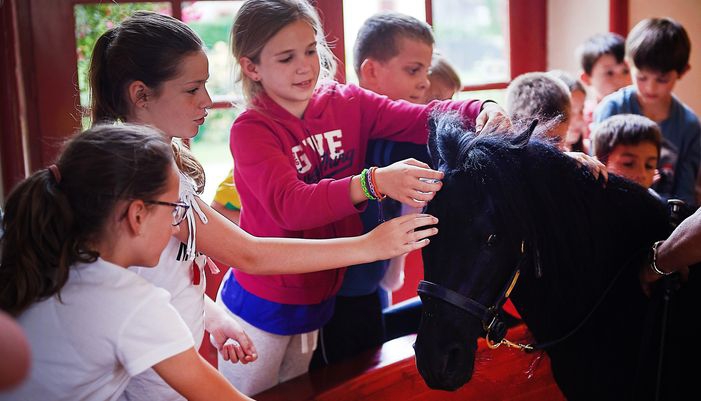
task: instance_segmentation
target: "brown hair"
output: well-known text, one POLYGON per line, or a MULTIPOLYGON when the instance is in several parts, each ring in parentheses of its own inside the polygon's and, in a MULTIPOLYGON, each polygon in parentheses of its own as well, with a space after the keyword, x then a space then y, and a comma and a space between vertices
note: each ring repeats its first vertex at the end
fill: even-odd
MULTIPOLYGON (((138 11, 117 26, 105 32, 95 43, 90 66, 91 118, 93 124, 121 121, 125 121, 130 109, 127 91, 130 83, 138 80, 158 92, 162 83, 175 77, 180 73, 180 62, 187 56, 202 50, 204 44, 194 31, 182 22, 172 17, 152 12, 138 11)), ((187 147, 175 144, 173 148, 179 169, 195 181, 197 194, 204 190, 205 178, 204 169, 187 147)))
POLYGON ((592 146, 594 155, 603 163, 606 164, 611 153, 617 145, 635 145, 645 142, 651 142, 658 150, 658 158, 661 147, 662 135, 658 124, 646 117, 641 115, 629 114, 620 114, 609 117, 598 125, 592 134, 592 146))
POLYGON ((648 18, 640 22, 631 30, 626 41, 626 57, 631 60, 637 69, 648 69, 664 73, 675 71, 680 74, 684 72, 688 64, 691 48, 691 44, 688 34, 681 24, 670 18, 648 18))
MULTIPOLYGON (((235 18, 231 32, 231 50, 238 66, 238 60, 243 57, 247 57, 255 64, 260 63, 260 55, 264 46, 275 34, 288 25, 297 21, 305 21, 310 25, 316 34, 317 48, 321 66, 319 81, 333 79, 336 68, 336 61, 327 44, 317 12, 306 0, 247 0, 241 6, 235 18)), ((237 81, 241 81, 244 96, 249 103, 262 91, 261 83, 248 78, 241 70, 237 72, 237 81)))
POLYGON ((506 111, 513 120, 528 122, 530 120, 538 118, 544 120, 541 122, 556 121, 569 121, 571 103, 569 90, 563 82, 543 72, 532 72, 520 75, 511 82, 507 88, 506 101, 506 111))
POLYGON ((605 55, 612 55, 619 64, 623 62, 625 53, 625 40, 621 35, 610 32, 596 34, 590 37, 577 48, 576 52, 582 69, 587 75, 591 75, 594 66, 599 59, 605 55))
POLYGON ((547 74, 558 79, 564 83, 568 89, 571 94, 578 90, 586 96, 587 92, 583 84, 580 80, 575 78, 567 72, 562 70, 552 70, 547 72, 547 74))
POLYGON ((428 76, 430 80, 435 79, 439 79, 452 86, 458 91, 462 88, 462 84, 458 74, 448 60, 438 52, 434 52, 433 55, 431 65, 429 69, 428 76))
POLYGON ((398 39, 404 37, 419 40, 432 47, 435 41, 431 27, 426 23, 411 16, 395 12, 384 12, 373 15, 364 22, 358 32, 354 47, 354 66, 356 74, 360 75, 360 67, 365 59, 371 58, 384 63, 399 53, 398 39))
POLYGON ((23 181, 8 196, 3 223, 4 234, 0 241, 2 260, 0 264, 0 308, 16 316, 32 304, 58 293, 68 280, 70 265, 81 262, 88 263, 96 260, 99 254, 90 248, 89 243, 99 237, 108 223, 119 200, 152 198, 164 191, 169 174, 169 167, 173 162, 172 152, 162 134, 147 126, 119 125, 97 125, 83 133, 77 134, 67 142, 56 164, 60 179, 48 169, 39 170, 23 181))
POLYGON ((177 76, 181 60, 194 52, 202 50, 202 41, 187 25, 174 18, 152 12, 138 11, 119 25, 101 34, 94 46, 89 70, 91 101, 91 116, 93 124, 120 120, 124 122, 129 111, 127 92, 128 85, 134 81, 142 81, 151 88, 157 91, 162 83, 177 76))

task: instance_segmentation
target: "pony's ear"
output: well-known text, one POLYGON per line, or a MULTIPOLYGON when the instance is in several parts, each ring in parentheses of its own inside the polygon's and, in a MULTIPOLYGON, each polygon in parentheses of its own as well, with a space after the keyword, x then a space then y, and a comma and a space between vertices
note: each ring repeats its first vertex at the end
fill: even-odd
POLYGON ((538 119, 534 119, 525 130, 516 136, 512 142, 514 146, 521 148, 525 147, 528 143, 533 134, 538 123, 538 119))
POLYGON ((429 131, 428 146, 429 154, 434 169, 452 169, 456 167, 461 141, 465 133, 460 117, 454 113, 433 113, 429 119, 428 124, 429 131))

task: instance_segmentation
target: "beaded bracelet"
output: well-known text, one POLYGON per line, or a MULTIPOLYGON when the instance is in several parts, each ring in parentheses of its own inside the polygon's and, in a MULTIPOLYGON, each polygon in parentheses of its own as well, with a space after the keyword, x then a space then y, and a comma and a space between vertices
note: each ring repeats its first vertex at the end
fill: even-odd
POLYGON ((653 244, 652 249, 652 259, 650 264, 650 268, 657 274, 659 275, 666 276, 671 274, 674 272, 665 272, 659 269, 656 264, 657 254, 657 249, 660 244, 665 241, 658 241, 653 244))
POLYGON ((368 169, 364 169, 361 173, 360 176, 360 180, 361 188, 366 198, 370 200, 374 200, 376 199, 371 193, 368 189, 368 185, 367 178, 368 169))
POLYGON ((386 195, 381 193, 377 184, 376 176, 375 173, 377 169, 378 168, 374 166, 370 168, 369 174, 373 189, 374 189, 376 198, 380 201, 386 198, 386 195))
POLYGON ((375 198, 377 198, 377 196, 374 183, 371 179, 371 173, 372 167, 369 168, 364 170, 365 180, 366 181, 369 193, 375 198))

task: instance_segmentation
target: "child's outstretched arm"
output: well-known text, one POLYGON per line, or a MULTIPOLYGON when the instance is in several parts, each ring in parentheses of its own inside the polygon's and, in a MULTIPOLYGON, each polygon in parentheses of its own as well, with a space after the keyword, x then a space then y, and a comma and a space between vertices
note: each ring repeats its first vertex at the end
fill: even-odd
POLYGON ((208 297, 205 297, 205 328, 210 334, 210 341, 222 356, 223 359, 235 363, 240 362, 244 364, 255 361, 258 357, 256 349, 253 343, 238 322, 232 318, 217 304, 208 297))
MULTIPOLYGON (((207 225, 195 218, 197 226, 196 235, 197 250, 221 262, 251 274, 280 274, 303 273, 325 270, 351 265, 387 259, 424 247, 429 243, 428 237, 437 234, 437 228, 433 227, 416 230, 420 227, 435 225, 438 221, 435 217, 425 214, 414 214, 398 217, 382 224, 370 232, 361 236, 318 240, 283 238, 254 237, 216 212, 198 197, 198 204, 209 220, 207 225)), ((181 224, 177 238, 187 241, 187 224, 181 224)))
POLYGON ((253 400, 234 388, 222 375, 200 356, 194 348, 190 349, 165 359, 152 367, 160 377, 182 396, 191 401, 232 400, 253 400))

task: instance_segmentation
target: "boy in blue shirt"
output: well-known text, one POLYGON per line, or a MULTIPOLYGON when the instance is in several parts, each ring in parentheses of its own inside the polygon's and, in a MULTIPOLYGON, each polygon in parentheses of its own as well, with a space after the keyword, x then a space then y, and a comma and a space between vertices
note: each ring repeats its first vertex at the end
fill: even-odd
POLYGON ((697 117, 691 109, 676 98, 672 92, 676 83, 689 69, 690 40, 686 31, 679 23, 669 18, 650 18, 640 22, 631 31, 626 41, 626 58, 631 69, 633 85, 622 89, 604 98, 594 113, 594 123, 600 123, 611 115, 627 113, 643 115, 659 124, 663 135, 661 155, 658 164, 660 180, 652 186, 663 198, 678 198, 690 205, 696 205, 695 188, 701 157, 701 126, 697 117))
MULTIPOLYGON (((385 12, 370 17, 359 30, 354 48, 355 70, 361 87, 386 96, 393 100, 404 100, 414 103, 423 101, 430 85, 428 75, 432 60, 434 37, 429 25, 411 16, 393 12, 385 12)), ((318 344, 311 363, 312 368, 340 361, 356 355, 360 352, 381 345, 385 339, 385 328, 382 310, 388 303, 388 292, 381 284, 389 265, 389 259, 362 265, 349 267, 344 276, 343 284, 336 297, 334 314, 330 321, 320 330, 318 344)), ((428 163, 427 147, 422 145, 384 140, 374 140, 369 143, 366 158, 366 166, 384 166, 411 157, 428 163)), ((360 216, 366 232, 378 225, 381 218, 388 219, 401 215, 401 204, 390 199, 379 202, 369 201, 367 208, 360 216)), ((403 255, 392 262, 403 264, 403 255)))

